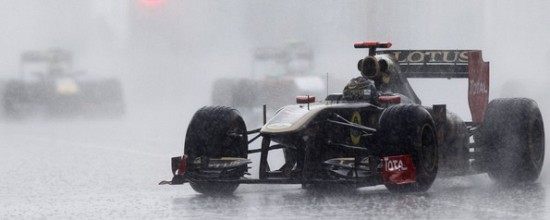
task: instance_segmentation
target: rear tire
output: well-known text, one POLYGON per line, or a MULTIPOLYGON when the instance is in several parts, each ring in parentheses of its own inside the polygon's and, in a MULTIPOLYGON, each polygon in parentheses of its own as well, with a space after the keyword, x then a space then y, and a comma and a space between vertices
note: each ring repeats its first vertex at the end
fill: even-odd
POLYGON ((484 121, 480 129, 480 138, 484 163, 490 178, 499 183, 506 185, 511 185, 534 182, 538 179, 543 165, 545 149, 544 128, 542 116, 536 102, 530 99, 524 98, 505 98, 494 100, 490 102, 484 117, 484 121))
MULTIPOLYGON (((188 155, 189 161, 193 161, 198 157, 216 158, 227 157, 232 157, 247 158, 248 150, 247 130, 244 122, 238 111, 229 107, 221 106, 207 106, 198 110, 194 115, 188 127, 186 136, 184 154, 188 155)), ((197 192, 205 194, 229 194, 236 190, 240 183, 212 183, 204 182, 196 183, 190 182, 191 187, 197 192)), ((245 176, 246 168, 237 176, 230 176, 221 178, 232 180, 245 176)))
POLYGON ((411 154, 416 168, 416 182, 412 183, 398 185, 389 183, 385 184, 386 188, 392 192, 406 193, 411 192, 423 192, 429 190, 437 175, 439 157, 434 122, 430 114, 424 107, 417 105, 395 105, 385 109, 380 118, 380 134, 381 146, 381 156, 391 156, 396 155, 411 154))

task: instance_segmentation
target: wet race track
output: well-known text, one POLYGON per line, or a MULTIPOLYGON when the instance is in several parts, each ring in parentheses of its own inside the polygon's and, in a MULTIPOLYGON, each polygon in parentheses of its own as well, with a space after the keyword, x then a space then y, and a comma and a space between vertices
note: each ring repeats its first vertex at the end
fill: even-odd
MULTIPOLYGON (((94 118, 48 119, 39 117, 16 121, 2 117, 4 106, 0 102, 0 219, 348 219, 550 219, 550 157, 546 156, 546 163, 537 183, 515 188, 505 188, 494 185, 486 175, 440 179, 424 194, 394 194, 379 186, 344 192, 305 191, 300 185, 241 185, 232 196, 214 197, 197 194, 189 185, 159 186, 160 180, 171 180, 170 157, 182 155, 186 129, 193 113, 203 105, 222 104, 213 100, 229 93, 218 82, 236 82, 241 79, 273 78, 292 68, 307 67, 310 72, 327 80, 322 93, 342 92, 346 83, 359 75, 357 61, 368 55, 368 50, 355 50, 352 43, 360 41, 393 42, 392 50, 457 49, 482 50, 484 59, 490 62, 490 99, 505 97, 529 97, 539 102, 548 133, 550 129, 550 103, 548 98, 550 47, 550 32, 548 26, 550 1, 535 1, 528 4, 517 1, 477 1, 473 0, 421 1, 367 1, 363 0, 335 1, 304 0, 300 1, 210 1, 206 0, 32 1, 4 1, 0 11, 0 61, 0 92, 9 80, 22 76, 21 54, 26 50, 67 49, 75 55, 74 71, 78 77, 120 77, 126 100, 127 113, 123 118, 107 119, 94 118), (258 65, 254 58, 265 56, 255 52, 305 42, 313 49, 305 54, 311 63, 278 61, 288 66, 258 65)), ((468 105, 468 80, 410 79, 423 105, 445 104, 466 121, 471 121, 468 105)), ((273 101, 275 97, 289 97, 282 105, 292 104, 296 95, 308 95, 282 87, 262 98, 267 89, 254 90, 239 86, 238 100, 256 99, 273 101)), ((258 176, 258 157, 254 154, 251 172, 253 178, 258 176)), ((281 151, 270 153, 270 162, 281 164, 281 151)), ((293 84, 314 87, 316 81, 295 80, 293 84)), ((244 120, 260 121, 256 111, 244 120)), ((260 83, 245 83, 256 88, 260 83)), ((79 91, 73 86, 68 87, 71 92, 79 91)), ((37 72, 30 72, 31 76, 42 76, 37 72)))
POLYGON ((367 219, 371 218, 386 219, 548 219, 550 215, 550 200, 547 192, 550 185, 549 171, 546 166, 538 183, 517 188, 504 188, 496 186, 484 175, 446 179, 439 179, 427 193, 403 195, 390 193, 382 186, 361 189, 350 192, 321 192, 304 190, 298 185, 241 185, 232 196, 215 197, 205 196, 194 192, 189 185, 177 186, 158 186, 158 181, 170 178, 170 157, 181 154, 186 122, 156 120, 146 117, 131 115, 121 119, 109 120, 29 120, 21 122, 4 121, 0 126, 2 136, 0 151, 0 174, 0 219, 225 219, 367 219))

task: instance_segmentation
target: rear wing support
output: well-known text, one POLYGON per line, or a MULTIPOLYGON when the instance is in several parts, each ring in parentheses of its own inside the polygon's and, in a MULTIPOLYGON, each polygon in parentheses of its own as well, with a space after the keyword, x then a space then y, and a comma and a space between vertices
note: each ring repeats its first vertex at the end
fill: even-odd
POLYGON ((489 63, 482 60, 482 51, 478 50, 385 50, 383 51, 376 51, 377 54, 386 54, 391 56, 399 65, 400 71, 403 76, 410 78, 468 78, 468 95, 469 105, 472 117, 472 122, 477 123, 481 123, 488 105, 489 91, 489 63))

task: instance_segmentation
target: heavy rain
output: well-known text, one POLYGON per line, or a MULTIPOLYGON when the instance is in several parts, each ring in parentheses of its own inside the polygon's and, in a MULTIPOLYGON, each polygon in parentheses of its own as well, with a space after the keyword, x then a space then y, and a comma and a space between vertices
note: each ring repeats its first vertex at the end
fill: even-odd
MULTIPOLYGON (((513 187, 504 187, 494 182, 485 174, 436 179, 429 191, 418 193, 391 193, 383 185, 348 191, 314 191, 303 189, 300 185, 242 184, 232 195, 210 196, 195 192, 189 185, 159 186, 159 181, 172 179, 170 158, 182 155, 188 125, 194 113, 203 106, 221 104, 228 100, 223 84, 244 79, 260 79, 288 74, 308 74, 294 82, 307 87, 319 102, 329 93, 341 93, 349 79, 360 76, 356 62, 369 54, 367 49, 353 49, 353 43, 360 41, 390 41, 393 49, 425 49, 482 50, 484 60, 490 62, 490 99, 509 97, 526 97, 537 101, 546 125, 550 122, 550 103, 546 98, 549 83, 550 31, 547 26, 549 1, 440 1, 308 0, 301 1, 135 0, 103 1, 92 0, 4 1, 0 10, 0 110, 0 219, 345 219, 550 219, 550 196, 546 192, 550 184, 549 166, 545 163, 537 182, 513 187), (281 59, 281 53, 297 59, 281 59), (80 95, 75 99, 58 98, 80 95), (23 82, 30 86, 16 87, 23 82)), ((448 110, 456 113, 465 121, 471 120, 468 104, 468 82, 464 79, 410 79, 411 84, 424 105, 446 104, 448 110)), ((250 130, 262 124, 261 104, 267 104, 268 117, 282 105, 294 104, 299 91, 283 89, 286 83, 279 83, 272 88, 238 91, 238 100, 256 100, 240 110, 250 130)), ((258 177, 258 155, 253 155, 250 172, 252 178, 258 177)), ((284 163, 282 152, 275 151, 268 160, 275 164, 284 163)))

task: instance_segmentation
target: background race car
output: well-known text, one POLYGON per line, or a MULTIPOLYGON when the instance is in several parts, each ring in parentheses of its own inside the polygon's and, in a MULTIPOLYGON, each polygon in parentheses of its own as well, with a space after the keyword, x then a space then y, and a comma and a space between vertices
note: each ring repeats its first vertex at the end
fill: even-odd
POLYGON ((61 116, 78 115, 121 116, 124 112, 124 104, 121 84, 119 80, 114 78, 101 78, 89 76, 80 71, 72 71, 72 64, 73 58, 70 52, 58 49, 43 51, 34 51, 24 52, 21 56, 20 75, 18 79, 9 80, 5 85, 2 97, 3 111, 6 117, 19 119, 34 115, 61 116))
POLYGON ((252 71, 252 75, 248 78, 222 78, 215 81, 212 93, 212 104, 218 105, 231 106, 237 108, 245 115, 252 110, 260 110, 263 105, 267 106, 268 110, 273 110, 293 101, 293 97, 297 94, 308 95, 319 97, 323 97, 330 93, 329 88, 338 88, 339 91, 346 81, 325 73, 317 74, 313 72, 314 60, 314 52, 306 43, 298 41, 289 43, 281 47, 266 47, 258 48, 253 52, 252 71))

